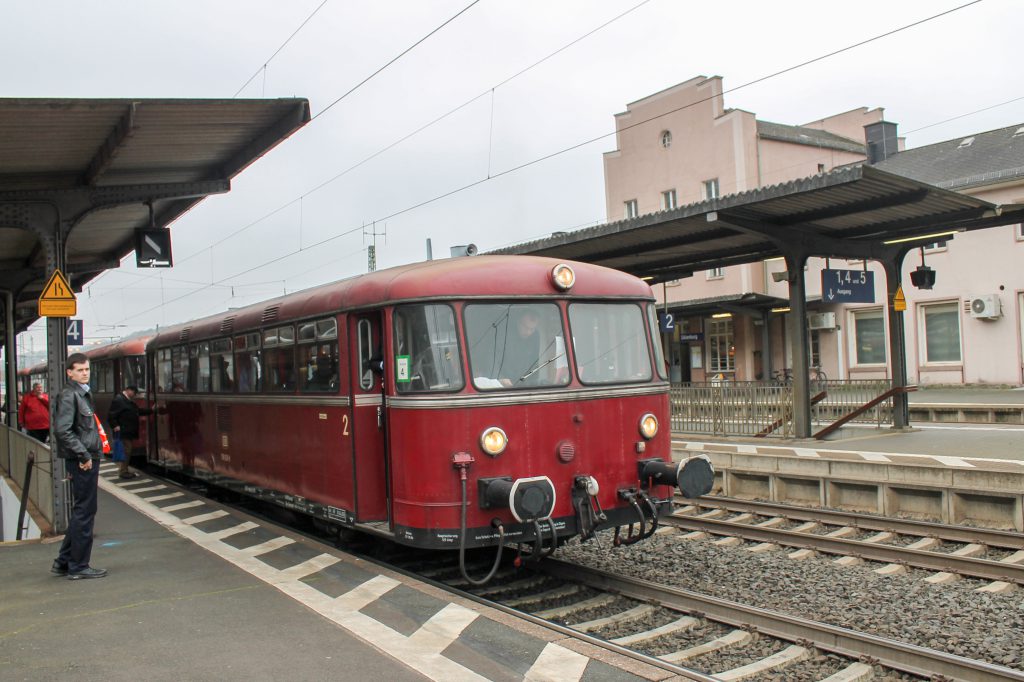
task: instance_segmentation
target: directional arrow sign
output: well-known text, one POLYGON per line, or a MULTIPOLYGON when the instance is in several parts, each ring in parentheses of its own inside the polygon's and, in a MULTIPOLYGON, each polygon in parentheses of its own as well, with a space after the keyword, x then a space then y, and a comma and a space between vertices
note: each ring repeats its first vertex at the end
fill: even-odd
POLYGON ((77 305, 75 296, 69 282, 60 270, 56 268, 49 278, 38 301, 38 313, 40 317, 73 317, 77 312, 77 305))

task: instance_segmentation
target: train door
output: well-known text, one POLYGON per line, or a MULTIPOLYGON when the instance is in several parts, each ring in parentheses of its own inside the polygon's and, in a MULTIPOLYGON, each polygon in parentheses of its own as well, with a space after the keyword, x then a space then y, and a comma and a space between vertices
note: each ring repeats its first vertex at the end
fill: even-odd
POLYGON ((350 315, 350 375, 352 402, 352 420, 353 456, 356 497, 356 519, 360 523, 389 520, 389 487, 386 457, 386 437, 383 362, 382 314, 378 312, 350 315))

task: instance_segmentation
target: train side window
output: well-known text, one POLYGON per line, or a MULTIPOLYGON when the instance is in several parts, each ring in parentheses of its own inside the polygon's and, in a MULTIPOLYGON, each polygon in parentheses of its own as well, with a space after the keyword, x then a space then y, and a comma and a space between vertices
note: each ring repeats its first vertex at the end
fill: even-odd
POLYGON ((176 346, 171 349, 171 373, 170 392, 181 393, 186 391, 187 380, 189 364, 188 346, 176 346))
POLYGON ((172 360, 170 348, 162 348, 157 351, 157 390, 162 392, 171 390, 172 380, 172 360))
POLYGON ((298 371, 300 391, 313 393, 320 392, 336 392, 338 388, 339 373, 339 355, 337 339, 337 327, 334 319, 303 323, 298 326, 298 371))
POLYGON ((144 356, 127 356, 122 359, 121 369, 122 389, 128 386, 136 386, 139 390, 140 394, 144 394, 147 387, 144 356))
POLYGON ((458 342, 458 332, 452 307, 444 304, 402 306, 396 309, 394 316, 395 362, 395 374, 397 390, 402 393, 418 391, 458 391, 464 386, 461 355, 458 342))
POLYGON ((646 332, 640 307, 634 304, 616 303, 572 303, 569 307, 569 317, 577 368, 581 382, 589 384, 601 384, 640 381, 649 381, 652 377, 651 361, 646 342, 646 332))
POLYGON ((237 386, 240 393, 259 392, 262 388, 262 376, 260 336, 257 332, 237 336, 234 341, 235 363, 237 374, 237 386))
POLYGON ((277 392, 294 391, 296 384, 295 357, 295 330, 293 326, 289 325, 266 330, 263 334, 263 374, 265 378, 265 390, 277 392))
POLYGON ((372 369, 370 367, 370 360, 373 355, 373 349, 372 328, 369 319, 363 319, 358 322, 358 341, 360 376, 360 388, 365 391, 373 389, 375 383, 372 369))
POLYGON ((218 339, 210 342, 210 356, 211 390, 216 393, 229 393, 234 391, 234 363, 232 353, 232 339, 218 339))
POLYGON ((106 393, 113 392, 114 387, 113 374, 113 363, 110 360, 94 363, 91 378, 91 386, 93 391, 97 393, 106 393))
POLYGON ((188 391, 193 392, 205 393, 210 391, 210 346, 208 341, 191 345, 189 351, 189 374, 188 391))

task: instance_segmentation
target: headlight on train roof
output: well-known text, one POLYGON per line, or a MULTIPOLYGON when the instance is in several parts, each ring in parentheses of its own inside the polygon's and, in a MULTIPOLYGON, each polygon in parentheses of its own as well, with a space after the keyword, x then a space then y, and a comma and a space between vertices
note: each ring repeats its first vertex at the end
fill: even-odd
POLYGON ((562 291, 567 291, 572 288, 575 282, 575 275, 573 270, 568 264, 562 263, 555 266, 552 271, 552 278, 554 286, 562 291))
POLYGON ((647 413, 641 417, 639 425, 639 430, 642 436, 646 439, 652 439, 657 435, 659 426, 657 418, 651 413, 647 413))
POLYGON ((503 430, 497 427, 489 427, 481 434, 480 441, 480 445, 483 451, 488 455, 494 457, 498 456, 506 449, 508 442, 507 436, 503 430))

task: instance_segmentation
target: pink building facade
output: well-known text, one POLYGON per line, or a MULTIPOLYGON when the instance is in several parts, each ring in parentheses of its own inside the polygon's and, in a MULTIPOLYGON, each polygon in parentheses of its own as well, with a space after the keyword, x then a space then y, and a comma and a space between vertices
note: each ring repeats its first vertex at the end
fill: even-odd
MULTIPOLYGON (((607 217, 611 221, 669 209, 703 200, 773 185, 866 161, 865 126, 878 126, 883 120, 883 110, 862 108, 798 126, 759 121, 753 113, 724 107, 722 78, 697 77, 628 105, 626 111, 616 115, 617 149, 604 155, 607 217)), ((943 234, 907 255, 903 270, 908 381, 922 384, 1021 385, 1024 381, 1024 232, 1019 224, 966 233, 943 234), (909 275, 923 261, 937 273, 931 290, 916 289, 909 275)), ((765 380, 793 363, 785 335, 787 283, 774 281, 772 274, 786 269, 781 259, 711 270, 654 288, 678 324, 667 341, 673 381, 703 381, 717 377, 739 381, 765 380)), ((884 273, 878 263, 830 260, 830 270, 874 273, 874 303, 829 304, 828 287, 822 291, 823 259, 811 259, 806 270, 812 364, 832 379, 890 378, 884 273)), ((998 204, 1024 203, 1024 124, 905 151, 901 140, 876 167, 998 204)))

